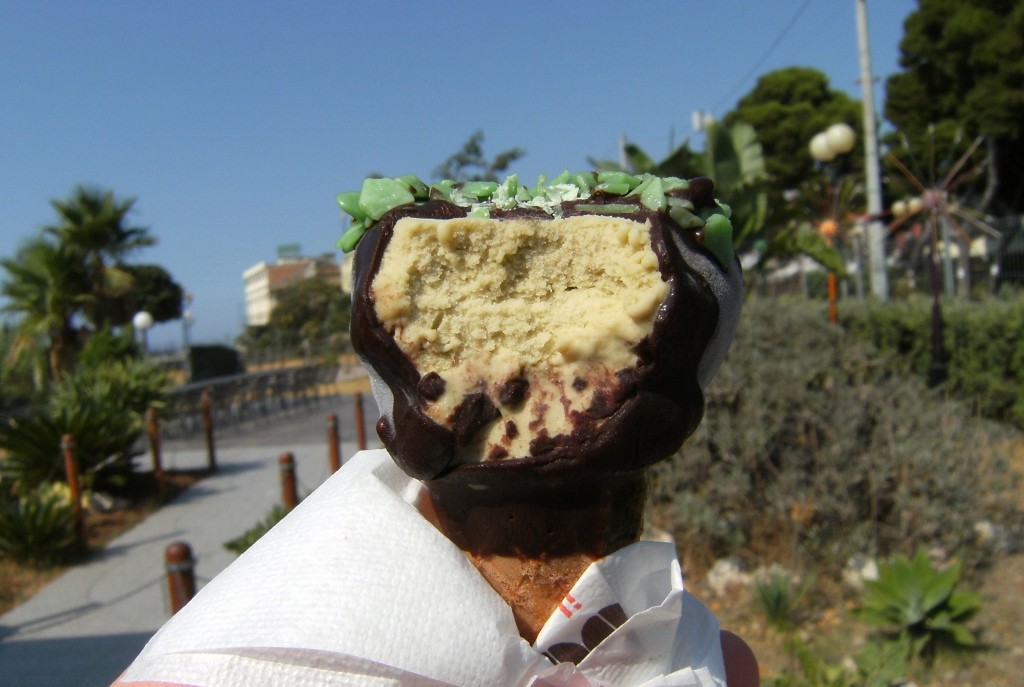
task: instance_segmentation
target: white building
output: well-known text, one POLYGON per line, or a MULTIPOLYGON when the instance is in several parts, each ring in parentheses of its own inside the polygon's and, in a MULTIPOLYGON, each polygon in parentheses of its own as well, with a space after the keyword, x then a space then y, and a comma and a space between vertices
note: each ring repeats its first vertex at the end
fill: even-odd
POLYGON ((268 323, 278 295, 281 291, 310 278, 320 278, 340 287, 340 268, 333 254, 325 254, 315 258, 293 257, 280 257, 276 263, 261 262, 243 271, 244 290, 246 309, 246 322, 248 326, 264 326, 268 323))

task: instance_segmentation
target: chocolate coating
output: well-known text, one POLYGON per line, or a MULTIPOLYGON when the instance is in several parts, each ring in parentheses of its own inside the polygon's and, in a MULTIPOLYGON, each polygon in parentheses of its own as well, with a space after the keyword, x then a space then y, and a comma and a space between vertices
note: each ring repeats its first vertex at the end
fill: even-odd
MULTIPOLYGON (((487 491, 493 486, 514 484, 523 489, 544 491, 573 484, 583 475, 598 482, 637 472, 673 453, 700 422, 705 404, 698 375, 701 359, 718 323, 718 306, 705 279, 682 255, 681 243, 691 252, 702 253, 696 233, 680 228, 667 215, 644 208, 636 199, 598 194, 588 200, 563 203, 564 216, 589 214, 594 205, 634 203, 635 211, 614 214, 651 225, 651 244, 669 290, 656 315, 652 332, 634 347, 638 365, 617 372, 617 383, 597 390, 591 408, 573 414, 574 430, 552 437, 541 432, 531 443, 530 456, 508 456, 499 460, 459 465, 455 460, 456 447, 467 444, 477 428, 501 414, 488 398, 465 400, 451 430, 432 421, 422 410, 433 393, 432 384, 423 385, 421 375, 377 318, 370 287, 399 218, 410 216, 442 219, 466 216, 466 210, 442 200, 403 206, 386 213, 358 245, 355 262, 351 343, 393 394, 392 409, 382 408, 386 420, 377 427, 385 446, 401 467, 413 477, 445 483, 458 483, 487 491)), ((710 180, 692 180, 688 189, 672 193, 691 199, 698 213, 715 202, 710 180)), ((492 212, 492 218, 532 216, 548 217, 541 211, 528 208, 492 212)), ((519 390, 506 385, 510 393, 502 393, 499 403, 518 403, 519 390)))

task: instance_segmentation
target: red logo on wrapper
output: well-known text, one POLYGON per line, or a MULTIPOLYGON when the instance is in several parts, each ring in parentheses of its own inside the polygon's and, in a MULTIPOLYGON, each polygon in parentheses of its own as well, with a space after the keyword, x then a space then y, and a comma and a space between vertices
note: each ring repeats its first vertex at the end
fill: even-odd
POLYGON ((571 618, 575 611, 582 609, 582 604, 577 601, 571 594, 567 594, 561 605, 560 603, 559 609, 567 618, 571 618))

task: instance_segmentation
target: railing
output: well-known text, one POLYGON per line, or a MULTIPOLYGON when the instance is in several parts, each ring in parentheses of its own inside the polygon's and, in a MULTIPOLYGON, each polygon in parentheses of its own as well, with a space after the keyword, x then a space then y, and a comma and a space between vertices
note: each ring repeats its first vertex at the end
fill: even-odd
POLYGON ((174 387, 168 392, 162 427, 165 434, 172 437, 199 434, 202 430, 201 404, 204 392, 209 395, 213 420, 219 428, 259 419, 274 413, 317 402, 336 379, 338 372, 338 366, 315 363, 215 378, 174 387))

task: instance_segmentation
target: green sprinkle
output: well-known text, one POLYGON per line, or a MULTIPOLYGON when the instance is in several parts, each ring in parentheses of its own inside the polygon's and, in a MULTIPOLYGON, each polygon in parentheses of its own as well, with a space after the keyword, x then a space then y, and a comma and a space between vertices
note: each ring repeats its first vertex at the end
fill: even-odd
POLYGON ((563 172, 551 179, 547 184, 551 186, 565 184, 570 181, 570 174, 568 170, 564 170, 563 172))
POLYGON ((399 206, 414 203, 416 199, 403 183, 394 179, 365 179, 359 198, 359 205, 370 219, 377 220, 389 210, 399 206))
POLYGON ((530 188, 524 186, 520 186, 517 190, 515 197, 518 203, 529 203, 533 198, 530 188))
POLYGON ((704 245, 716 258, 725 270, 729 270, 734 260, 734 250, 732 238, 732 226, 729 218, 721 214, 713 214, 707 218, 704 230, 704 245))
POLYGON ((687 180, 676 177, 663 177, 662 182, 664 191, 667 193, 678 190, 683 190, 688 189, 689 185, 687 180))
POLYGON ((431 185, 430 190, 430 197, 433 198, 446 200, 450 200, 454 186, 454 182, 450 180, 444 180, 431 185))
POLYGON ((730 205, 722 203, 716 199, 716 203, 721 210, 725 217, 731 219, 732 214, 732 210, 730 205))
POLYGON ((490 217, 490 210, 485 206, 475 206, 467 213, 469 217, 485 218, 485 219, 490 217))
POLYGON ((625 172, 613 171, 605 171, 597 173, 597 180, 599 183, 620 184, 625 184, 627 187, 627 192, 640 184, 641 179, 625 172))
POLYGON ((411 174, 398 177, 396 179, 406 185, 417 200, 422 200, 428 198, 429 190, 426 184, 415 175, 411 174))
POLYGON ((529 188, 530 198, 534 198, 546 196, 547 178, 545 174, 539 174, 535 185, 529 188))
POLYGON ((669 206, 669 215, 672 220, 683 229, 697 229, 705 224, 704 220, 686 208, 678 205, 673 206, 669 206))
POLYGON ((465 194, 476 198, 480 200, 484 200, 490 197, 498 187, 497 182, 485 181, 470 181, 464 183, 462 189, 465 194))
POLYGON ((601 191, 609 194, 625 196, 629 192, 631 187, 627 181, 600 181, 593 190, 600 192, 601 191))
POLYGON ((667 205, 661 179, 657 177, 652 177, 646 181, 646 186, 640 194, 641 202, 645 207, 655 211, 663 211, 667 205))
POLYGON ((363 222, 354 222, 342 236, 337 243, 337 246, 342 252, 347 253, 351 252, 365 233, 367 229, 367 225, 363 222))
POLYGON ((691 200, 674 196, 667 196, 667 203, 669 208, 676 207, 681 207, 692 212, 696 208, 691 200))
POLYGON ((589 195, 593 187, 597 183, 595 174, 589 173, 577 173, 571 177, 571 181, 580 189, 581 196, 589 195))
POLYGON ((361 221, 366 218, 366 213, 359 205, 360 192, 346 192, 344 193, 339 193, 336 198, 338 204, 342 211, 353 217, 356 221, 361 221))

